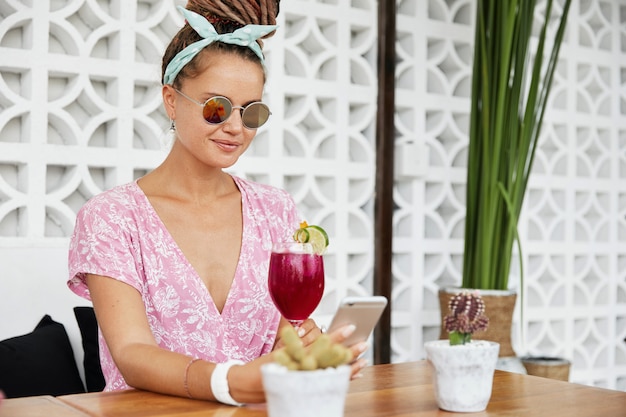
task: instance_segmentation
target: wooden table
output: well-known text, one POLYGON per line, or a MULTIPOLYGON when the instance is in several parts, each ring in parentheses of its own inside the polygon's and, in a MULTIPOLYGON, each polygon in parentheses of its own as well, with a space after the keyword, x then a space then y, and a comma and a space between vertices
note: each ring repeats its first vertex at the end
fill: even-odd
POLYGON ((0 417, 54 417, 58 416, 77 417, 84 417, 89 415, 52 396, 35 396, 33 397, 27 397, 4 400, 0 403, 0 417))
MULTIPOLYGON (((487 410, 481 413, 461 414, 444 412, 437 408, 431 383, 431 371, 425 361, 398 364, 370 366, 364 372, 364 377, 351 382, 350 390, 346 400, 345 417, 378 417, 467 415, 478 416, 522 416, 526 417, 549 416, 574 416, 593 417, 626 416, 626 392, 591 387, 549 379, 499 371, 495 372, 493 393, 487 410)), ((231 407, 215 403, 168 396, 137 390, 129 390, 115 393, 91 393, 54 397, 33 397, 5 400, 0 406, 0 417, 41 415, 45 417, 68 416, 97 416, 134 417, 148 416, 259 417, 267 416, 265 404, 242 407, 231 407)))

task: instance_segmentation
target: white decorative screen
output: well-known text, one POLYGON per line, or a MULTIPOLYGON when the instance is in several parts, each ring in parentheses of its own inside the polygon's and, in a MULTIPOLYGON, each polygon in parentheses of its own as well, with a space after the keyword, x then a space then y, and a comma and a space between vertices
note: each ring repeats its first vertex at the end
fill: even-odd
MULTIPOLYGON (((568 29, 554 81, 550 103, 519 226, 525 270, 523 323, 518 300, 515 322, 514 346, 517 353, 565 357, 573 362, 569 380, 626 391, 626 195, 626 1, 611 0, 574 0, 570 11, 568 29)), ((427 146, 429 162, 425 177, 414 179, 397 178, 395 194, 396 212, 394 218, 394 303, 392 345, 395 362, 423 358, 422 344, 439 336, 439 309, 437 297, 438 287, 461 284, 466 157, 475 1, 401 0, 398 4, 397 50, 398 54, 396 108, 397 144, 416 141, 427 146)), ((520 291, 519 270, 514 259, 512 287, 520 291)), ((537 21, 544 14, 546 4, 538 2, 537 21)), ((555 1, 555 9, 560 13, 562 1, 555 1)))
MULTIPOLYGON (((144 175, 165 157, 168 122, 160 106, 160 59, 167 42, 183 22, 174 6, 185 1, 0 0, 0 251, 26 246, 58 246, 67 242, 77 209, 93 194, 144 175)), ((524 342, 517 339, 516 349, 566 357, 573 361, 571 381, 626 390, 626 150, 626 0, 575 0, 540 149, 520 225, 526 264, 524 342)), ((282 0, 278 34, 265 42, 269 77, 265 97, 272 110, 271 122, 260 131, 247 155, 230 171, 245 177, 286 188, 292 193, 308 222, 323 225, 330 232, 331 244, 326 260, 327 294, 316 316, 327 321, 341 297, 372 292, 375 153, 377 2, 373 0, 282 0)), ((474 13, 474 0, 398 0, 397 32, 396 149, 412 142, 429 151, 417 177, 398 176, 395 186, 392 339, 393 362, 423 359, 422 342, 437 337, 439 317, 436 293, 439 286, 459 283, 462 251, 465 163, 474 13)))

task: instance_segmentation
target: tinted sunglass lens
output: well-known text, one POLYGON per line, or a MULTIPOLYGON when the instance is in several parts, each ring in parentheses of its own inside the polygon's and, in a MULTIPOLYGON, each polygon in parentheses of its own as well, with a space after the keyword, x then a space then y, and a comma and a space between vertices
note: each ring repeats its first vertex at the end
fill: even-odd
POLYGON ((244 109, 242 116, 243 124, 247 127, 251 129, 255 129, 260 127, 267 122, 270 115, 269 108, 265 104, 261 103, 252 103, 244 109))
POLYGON ((231 113, 232 109, 232 105, 229 100, 224 97, 213 97, 205 103, 203 110, 203 116, 206 121, 213 124, 218 124, 222 123, 227 120, 231 113))

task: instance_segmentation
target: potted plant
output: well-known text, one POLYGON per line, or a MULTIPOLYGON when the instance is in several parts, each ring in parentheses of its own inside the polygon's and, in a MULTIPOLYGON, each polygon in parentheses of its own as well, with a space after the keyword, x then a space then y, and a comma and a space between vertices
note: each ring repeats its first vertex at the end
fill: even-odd
POLYGON ((305 348, 293 327, 288 326, 281 329, 281 339, 286 347, 275 352, 275 362, 261 366, 263 384, 266 395, 268 417, 289 417, 293 416, 308 417, 343 417, 345 402, 349 384, 351 369, 348 364, 353 359, 351 351, 342 344, 332 343, 328 334, 322 334, 310 347, 305 348))
POLYGON ((437 340, 424 343, 428 361, 432 368, 433 384, 438 407, 444 410, 458 412, 477 412, 482 411, 486 408, 491 396, 493 377, 498 357, 499 346, 497 342, 482 340, 472 340, 472 336, 475 332, 484 331, 488 326, 489 320, 485 314, 485 305, 479 293, 464 291, 453 296, 449 303, 449 313, 444 320, 444 326, 449 336, 448 340, 437 340))
MULTIPOLYGON (((500 356, 515 356, 510 340, 512 317, 517 295, 515 291, 509 291, 509 276, 514 244, 519 255, 520 287, 523 290, 523 273, 522 250, 517 230, 518 222, 541 131, 541 127, 565 29, 571 0, 564 0, 553 43, 547 44, 548 27, 553 17, 553 0, 546 0, 542 23, 539 28, 534 56, 531 60, 531 41, 535 36, 533 30, 536 0, 476 0, 475 45, 472 78, 466 198, 465 234, 462 279, 462 288, 469 289, 490 290, 483 293, 494 319, 485 338, 501 341, 500 356), (506 297, 492 308, 490 297, 498 298, 501 294, 506 297), (495 313, 501 306, 504 311, 495 313)), ((440 305, 444 306, 452 293, 444 289, 440 293, 440 305)))

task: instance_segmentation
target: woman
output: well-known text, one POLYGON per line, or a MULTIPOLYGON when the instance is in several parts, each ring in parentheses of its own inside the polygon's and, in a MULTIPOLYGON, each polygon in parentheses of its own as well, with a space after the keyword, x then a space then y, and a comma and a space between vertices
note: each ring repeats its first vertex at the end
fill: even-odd
MULTIPOLYGON (((222 170, 233 165, 249 146, 258 128, 269 118, 269 110, 261 101, 265 77, 260 38, 272 34, 279 3, 275 0, 247 0, 226 5, 220 0, 195 1, 187 3, 184 26, 169 44, 163 59, 163 102, 176 136, 166 160, 156 169, 133 183, 119 186, 91 199, 79 212, 69 254, 70 290, 92 301, 99 322, 101 362, 108 391, 131 387, 235 405, 265 401, 259 366, 272 360, 272 351, 281 344, 275 339, 279 328, 290 324, 276 311, 265 287, 271 242, 290 238, 300 219, 292 198, 284 191, 231 176, 222 170)), ((321 332, 311 319, 299 328, 303 343, 310 344, 321 332)), ((341 342, 353 331, 352 325, 331 334, 334 341, 341 342)), ((366 362, 359 360, 351 364, 354 378, 366 362)), ((351 347, 355 358, 365 350, 364 342, 351 347)))

